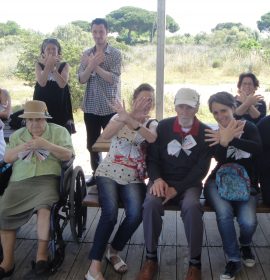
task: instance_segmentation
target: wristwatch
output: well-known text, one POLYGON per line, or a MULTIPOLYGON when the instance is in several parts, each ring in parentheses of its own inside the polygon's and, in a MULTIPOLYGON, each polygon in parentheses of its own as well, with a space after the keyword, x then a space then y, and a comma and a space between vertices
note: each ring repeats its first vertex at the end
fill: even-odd
POLYGON ((134 131, 138 131, 143 125, 140 123, 139 122, 138 127, 135 128, 134 131))

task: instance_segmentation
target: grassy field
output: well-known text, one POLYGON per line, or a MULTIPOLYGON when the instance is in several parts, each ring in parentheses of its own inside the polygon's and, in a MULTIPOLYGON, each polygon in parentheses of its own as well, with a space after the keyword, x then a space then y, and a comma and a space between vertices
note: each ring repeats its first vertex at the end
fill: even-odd
MULTIPOLYGON (((164 71, 165 80, 164 91, 164 117, 175 115, 173 103, 174 95, 180 87, 191 87, 196 89, 201 95, 201 107, 199 111, 199 118, 207 123, 214 121, 207 107, 207 101, 209 96, 214 93, 221 90, 226 90, 234 94, 236 93, 236 84, 239 73, 252 69, 258 77, 261 83, 260 92, 264 94, 267 104, 269 104, 268 92, 270 91, 270 68, 266 62, 261 59, 260 53, 252 52, 245 56, 233 50, 224 48, 209 48, 202 46, 192 46, 170 45, 166 47, 164 71)), ((128 51, 123 54, 122 83, 122 96, 125 101, 130 102, 133 90, 141 83, 147 82, 155 86, 156 82, 156 48, 154 45, 132 46, 128 51)), ((26 85, 25 81, 15 78, 14 72, 16 71, 17 57, 14 48, 10 47, 0 52, 1 65, 0 74, 0 87, 5 88, 10 92, 12 99, 12 104, 15 111, 24 104, 27 100, 32 99, 33 92, 33 88, 26 85)), ((83 122, 83 117, 81 110, 75 112, 75 122, 83 122)))

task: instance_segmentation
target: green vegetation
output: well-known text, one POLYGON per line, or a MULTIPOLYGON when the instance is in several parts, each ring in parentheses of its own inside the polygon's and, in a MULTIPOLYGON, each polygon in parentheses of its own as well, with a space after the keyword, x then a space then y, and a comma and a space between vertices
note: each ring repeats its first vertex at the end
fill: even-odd
MULTIPOLYGON (((269 92, 270 86, 269 78, 270 74, 270 55, 269 18, 270 13, 266 13, 258 23, 259 30, 265 33, 263 37, 260 33, 244 26, 240 23, 219 23, 212 29, 211 33, 200 33, 193 36, 189 34, 179 35, 172 34, 166 38, 165 61, 164 69, 165 73, 165 84, 172 84, 189 83, 209 85, 228 83, 235 83, 239 74, 245 71, 252 71, 258 76, 261 83, 269 92)), ((64 26, 58 26, 52 34, 45 35, 32 31, 21 29, 19 25, 14 22, 0 23, 0 86, 8 89, 12 94, 13 105, 19 106, 32 97, 35 80, 34 71, 34 65, 40 54, 40 45, 45 37, 56 37, 60 42, 63 50, 62 59, 70 64, 70 83, 73 105, 78 120, 82 120, 82 115, 79 110, 85 87, 77 82, 77 73, 80 62, 80 56, 83 50, 93 45, 93 41, 89 32, 89 23, 84 21, 76 21, 64 26)), ((129 103, 133 89, 143 82, 147 82, 154 85, 156 81, 156 13, 132 7, 124 7, 107 15, 111 30, 119 33, 118 37, 109 37, 110 43, 120 49, 123 55, 122 84, 122 97, 129 103)), ((174 115, 173 98, 173 92, 165 96, 165 116, 174 115)), ((208 122, 213 118, 204 104, 199 112, 200 118, 208 122)), ((171 17, 167 16, 167 29, 172 32, 178 31, 179 27, 171 17)))

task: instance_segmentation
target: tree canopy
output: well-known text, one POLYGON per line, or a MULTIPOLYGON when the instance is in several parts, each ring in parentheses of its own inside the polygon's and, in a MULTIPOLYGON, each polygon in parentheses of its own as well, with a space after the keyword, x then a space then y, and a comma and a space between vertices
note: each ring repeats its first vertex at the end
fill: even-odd
POLYGON ((8 21, 5 23, 0 23, 0 37, 2 37, 10 35, 19 35, 21 33, 21 29, 19 25, 16 22, 12 21, 8 21))
MULTIPOLYGON (((106 16, 109 26, 111 32, 117 32, 122 40, 126 43, 130 44, 134 43, 135 38, 143 35, 148 33, 149 41, 152 42, 157 28, 157 13, 146 10, 141 8, 126 6, 114 11, 113 11, 106 16)), ((179 30, 179 26, 172 17, 166 15, 166 29, 171 32, 175 32, 179 30)))
POLYGON ((266 32, 270 32, 270 12, 267 13, 261 16, 261 20, 257 21, 257 26, 260 31, 261 32, 265 31, 266 32))

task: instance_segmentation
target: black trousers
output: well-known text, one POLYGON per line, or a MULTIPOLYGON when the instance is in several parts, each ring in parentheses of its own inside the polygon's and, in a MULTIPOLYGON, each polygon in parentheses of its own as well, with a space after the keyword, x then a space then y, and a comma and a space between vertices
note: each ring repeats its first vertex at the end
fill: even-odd
POLYGON ((101 154, 102 153, 94 152, 92 151, 92 147, 100 135, 101 133, 101 128, 104 129, 110 120, 111 118, 115 113, 103 116, 96 115, 89 113, 84 113, 84 120, 86 128, 87 136, 87 148, 90 153, 90 157, 91 167, 94 173, 102 159, 101 154))

